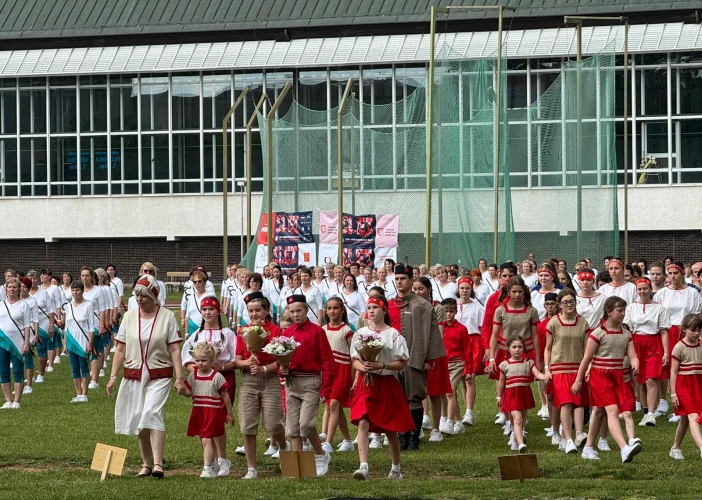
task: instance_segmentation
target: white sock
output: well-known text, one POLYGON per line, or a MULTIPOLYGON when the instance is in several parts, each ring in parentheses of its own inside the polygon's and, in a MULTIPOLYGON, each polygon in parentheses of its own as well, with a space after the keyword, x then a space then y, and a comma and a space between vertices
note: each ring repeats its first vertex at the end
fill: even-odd
POLYGON ((212 469, 212 467, 210 466, 204 466, 204 468, 203 466, 204 470, 208 470, 208 471, 212 469))
POLYGON ((444 425, 442 424, 446 423, 447 419, 446 417, 442 416, 440 419, 440 425, 444 425))
POLYGON ((392 464, 391 469, 391 471, 396 472, 401 472, 400 466, 401 465, 397 464, 398 465, 392 464))
POLYGON ((447 419, 446 422, 447 425, 452 426, 454 425, 454 421, 450 419, 447 419))
POLYGON ((367 462, 361 462, 359 468, 362 469, 368 470, 369 468, 369 466, 367 462))
POLYGON ((666 399, 660 399, 659 403, 665 403, 666 401, 666 399))
POLYGON ((248 472, 256 472, 256 468, 248 467, 248 472))

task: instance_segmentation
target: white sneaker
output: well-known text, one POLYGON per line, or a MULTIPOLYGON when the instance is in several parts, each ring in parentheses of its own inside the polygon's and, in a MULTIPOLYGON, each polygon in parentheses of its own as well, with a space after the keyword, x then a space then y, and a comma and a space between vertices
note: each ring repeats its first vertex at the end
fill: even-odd
POLYGON ((244 479, 255 479, 258 477, 257 470, 254 468, 249 468, 246 475, 241 478, 244 479))
POLYGON ((562 437, 558 434, 553 434, 551 437, 551 444, 555 446, 558 446, 562 440, 562 437))
POLYGON ((116 346, 114 346, 110 349, 110 353, 115 353, 116 351, 116 346))
POLYGON ((330 454, 333 453, 333 448, 331 444, 325 441, 324 441, 321 446, 323 451, 330 454))
POLYGON ((37 376, 34 382, 37 383, 43 383, 44 381, 44 377, 41 375, 37 375, 37 376))
POLYGON ((329 464, 332 457, 326 452, 321 455, 315 455, 315 463, 317 475, 319 477, 323 476, 327 473, 329 464))
POLYGON ((526 453, 527 451, 527 445, 525 444, 521 444, 523 445, 519 445, 518 448, 519 453, 526 453))
POLYGON ((103 363, 103 367, 101 368, 105 369, 107 368, 107 364, 105 360, 103 363))
POLYGON ((515 439, 511 444, 510 447, 511 450, 514 451, 519 451, 519 446, 516 441, 515 439))
POLYGON ((217 472, 209 466, 204 466, 200 476, 200 478, 216 478, 217 476, 217 472))
POLYGON ((560 451, 565 451, 565 448, 567 441, 565 438, 561 438, 560 442, 559 440, 558 449, 560 451))
POLYGON ((638 443, 642 445, 642 442, 640 438, 636 437, 634 438, 629 439, 628 445, 631 446, 633 446, 638 443))
POLYGON ((237 446, 235 450, 235 454, 239 456, 245 456, 245 447, 243 446, 237 446))
POLYGON ((363 467, 358 469, 353 473, 352 477, 357 480, 361 480, 361 481, 369 479, 369 472, 368 468, 363 467))
POLYGON ((224 477, 230 475, 231 461, 227 459, 218 459, 219 470, 217 474, 219 478, 220 477, 224 477))
POLYGON ((642 410, 642 406, 640 402, 637 401, 635 405, 635 410, 636 412, 640 412, 642 410))
POLYGON ((452 420, 451 422, 447 421, 447 422, 441 425, 440 425, 439 429, 442 434, 446 434, 447 435, 452 436, 455 434, 454 430, 454 426, 452 420))
POLYGON ((88 397, 84 395, 79 395, 71 399, 70 403, 87 403, 88 401, 88 397))
POLYGON ((675 460, 684 460, 684 457, 681 450, 678 448, 671 448, 670 452, 669 453, 670 458, 674 459, 675 460))
POLYGON ((463 424, 467 426, 471 426, 475 425, 475 418, 472 411, 468 410, 465 415, 462 421, 463 424))
POLYGON ((669 409, 669 405, 666 399, 661 399, 657 408, 656 409, 657 413, 658 411, 663 414, 667 413, 669 409))
POLYGON ((598 441, 597 448, 601 451, 611 451, 611 449, 608 444, 607 439, 600 437, 598 441))
MULTIPOLYGON (((280 449, 277 450, 279 451, 277 451, 271 455, 271 458, 274 459, 279 459, 280 457, 280 449)), ((290 451, 291 449, 291 445, 289 441, 286 441, 286 449, 281 451, 290 451)))
POLYGON ((277 446, 273 446, 271 444, 265 452, 264 451, 264 456, 271 456, 276 453, 279 449, 277 446))
POLYGON ((382 447, 382 443, 379 437, 374 437, 371 441, 369 445, 370 450, 371 449, 381 449, 382 447))
POLYGON ((99 383, 97 382, 91 381, 88 386, 88 389, 99 389, 99 383))
POLYGON ((320 433, 319 436, 320 441, 325 442, 327 438, 327 434, 325 433, 320 433))
POLYGON ((214 460, 210 465, 211 469, 215 471, 215 473, 218 473, 220 469, 220 465, 218 460, 214 460))
POLYGON ((642 426, 648 426, 652 427, 656 426, 656 417, 654 413, 650 412, 645 415, 644 416, 639 425, 642 426))
POLYGON ((508 446, 513 447, 517 443, 516 440, 514 433, 512 433, 511 432, 510 437, 507 443, 508 446))
POLYGON ((45 370, 48 373, 50 373, 54 371, 54 370, 53 366, 47 366, 45 370))
POLYGON ((634 456, 641 452, 642 447, 640 443, 637 443, 633 445, 628 445, 624 447, 621 451, 621 457, 623 463, 629 463, 633 460, 634 456))
POLYGON ((54 360, 54 364, 60 364, 61 362, 60 357, 58 356, 56 356, 54 360))
POLYGON ((576 446, 576 447, 580 448, 581 445, 586 441, 587 437, 587 433, 580 431, 582 432, 577 432, 576 435, 574 442, 576 446))
POLYGON ((426 430, 428 430, 432 429, 432 425, 430 419, 428 415, 424 415, 423 417, 422 424, 422 428, 426 430))
POLYGON ((440 442, 444 440, 442 433, 437 429, 433 429, 431 432, 428 442, 440 442))
POLYGON ((465 428, 462 422, 455 422, 454 425, 454 434, 460 434, 465 433, 465 428))
MULTIPOLYGON (((420 427, 420 432, 419 439, 423 439, 425 436, 424 429, 421 429, 420 427)), ((384 445, 387 446, 387 436, 384 441, 384 445)))
POLYGON ((544 420, 549 420, 550 417, 549 414, 548 406, 542 406, 542 407, 537 414, 539 416, 544 420))
POLYGON ((590 447, 584 447, 581 457, 584 459, 591 460, 600 460, 600 458, 597 452, 594 448, 590 447))
POLYGON ((401 472, 399 471, 397 471, 391 470, 388 476, 388 479, 393 480, 401 480, 403 477, 401 472))
POLYGON ((20 403, 18 402, 15 402, 11 403, 11 409, 20 409, 20 403))
POLYGON ((22 393, 23 395, 28 394, 32 394, 33 390, 31 386, 25 386, 22 393))
POLYGON ((313 448, 309 440, 307 439, 306 438, 303 442, 303 451, 311 451, 313 448))
POLYGON ((510 421, 506 421, 503 427, 503 435, 508 436, 512 431, 512 425, 510 421))
POLYGON ((506 420, 505 415, 502 413, 500 413, 494 423, 497 425, 504 425, 506 420))
POLYGON ((1 409, 11 409, 12 407, 12 402, 5 402, 0 408, 1 409))
MULTIPOLYGON (((388 447, 389 445, 389 441, 386 434, 385 435, 384 433, 380 435, 383 437, 383 446, 388 447)), ((420 429, 420 437, 419 436, 420 440, 423 436, 421 433, 421 431, 424 429, 420 429)))
POLYGON ((668 417, 668 421, 671 423, 676 423, 680 421, 680 416, 677 415, 673 413, 668 417))
POLYGON ((104 377, 105 375, 104 369, 101 369, 99 372, 99 377, 104 377))
POLYGON ((578 449, 573 440, 571 439, 572 440, 567 440, 564 449, 565 449, 565 453, 568 454, 577 453, 578 449))
POLYGON ((355 451, 355 447, 352 441, 350 440, 343 440, 339 445, 337 449, 338 452, 346 452, 355 451))
POLYGON ((553 427, 544 428, 545 432, 546 430, 546 436, 547 438, 552 437, 554 436, 554 432, 553 427))

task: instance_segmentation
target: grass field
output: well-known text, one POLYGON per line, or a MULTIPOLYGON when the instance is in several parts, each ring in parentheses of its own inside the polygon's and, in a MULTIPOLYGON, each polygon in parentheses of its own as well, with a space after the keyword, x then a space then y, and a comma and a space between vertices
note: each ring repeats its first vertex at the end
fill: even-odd
POLYGON ((429 498, 698 498, 699 453, 688 436, 682 447, 687 460, 678 463, 667 456, 676 426, 661 418, 656 428, 636 428, 644 444, 643 452, 630 464, 622 464, 618 452, 601 453, 602 461, 592 462, 556 451, 541 429, 547 425, 532 411, 528 428, 530 451, 537 454, 543 478, 524 483, 500 481, 497 456, 510 453, 499 427, 494 424, 494 389, 483 376, 478 384, 477 426, 467 429, 466 434, 429 444, 424 439, 420 452, 402 454, 402 468, 405 479, 398 483, 385 480, 390 467, 388 450, 371 450, 370 465, 372 480, 361 484, 349 478, 358 465, 358 453, 334 453, 327 478, 303 479, 300 483, 279 478, 276 461, 263 457, 263 441, 259 440, 259 480, 243 481, 239 479, 247 470, 244 459, 233 454, 235 446, 241 444, 238 425, 230 431, 228 440, 233 464, 231 477, 224 479, 199 479, 202 458, 199 441, 185 436, 191 401, 172 392, 166 407, 167 439, 165 457, 166 480, 134 479, 140 460, 136 438, 115 435, 113 422, 114 402, 102 389, 107 379, 101 379, 101 389, 89 393, 90 402, 82 406, 67 403, 74 396, 68 360, 64 357, 53 373, 47 374, 45 383, 35 385, 34 394, 23 397, 20 411, 0 411, 0 499, 33 499, 62 498, 94 500, 104 498, 280 498, 303 499, 338 497, 429 498), (105 483, 99 483, 99 472, 88 470, 96 442, 128 448, 127 465, 122 477, 110 476, 105 483))

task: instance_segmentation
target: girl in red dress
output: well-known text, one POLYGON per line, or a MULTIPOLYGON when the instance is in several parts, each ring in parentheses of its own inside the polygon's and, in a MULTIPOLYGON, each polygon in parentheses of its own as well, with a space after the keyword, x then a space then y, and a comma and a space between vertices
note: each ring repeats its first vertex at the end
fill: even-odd
POLYGON ((193 399, 193 406, 188 426, 187 436, 200 436, 203 449, 204 466, 200 478, 213 478, 218 476, 218 471, 212 466, 214 461, 214 452, 213 439, 225 435, 225 423, 234 424, 234 420, 231 401, 227 392, 228 384, 223 375, 213 369, 217 355, 215 346, 204 343, 196 345, 192 353, 197 369, 190 373, 184 387, 178 389, 180 394, 193 399))
POLYGON ((513 424, 513 437, 510 441, 512 449, 521 453, 526 452, 527 447, 524 441, 524 427, 527 411, 535 406, 532 390, 530 385, 534 378, 548 382, 549 377, 540 372, 531 358, 525 356, 525 342, 520 336, 512 336, 508 342, 510 357, 499 365, 500 375, 497 391, 497 404, 503 413, 509 414, 513 424))
POLYGON ((369 478, 368 452, 369 448, 368 432, 383 433, 387 436, 392 463, 389 479, 401 479, 399 433, 413 431, 415 427, 404 391, 396 377, 397 372, 403 370, 410 354, 404 338, 398 331, 387 324, 389 318, 385 317, 388 306, 386 298, 371 296, 368 300, 368 326, 360 329, 354 335, 350 349, 353 366, 358 373, 355 381, 351 409, 351 422, 358 427, 358 447, 360 466, 353 474, 354 479, 364 480, 369 478), (375 361, 363 361, 357 349, 357 341, 363 334, 372 332, 379 334, 385 342, 375 361), (367 381, 363 375, 371 373, 371 381, 367 381))

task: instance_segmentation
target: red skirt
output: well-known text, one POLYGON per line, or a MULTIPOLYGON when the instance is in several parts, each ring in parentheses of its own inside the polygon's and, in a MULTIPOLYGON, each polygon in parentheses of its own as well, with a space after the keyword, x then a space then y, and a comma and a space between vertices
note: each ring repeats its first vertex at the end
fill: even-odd
POLYGON ((662 360, 663 356, 663 346, 660 334, 650 335, 645 335, 633 334, 633 340, 634 346, 639 362, 639 370, 637 379, 640 384, 644 384, 647 379, 661 379, 663 368, 662 360))
POLYGON ((465 373, 476 375, 481 375, 485 374, 485 365, 484 360, 485 356, 485 352, 482 341, 482 337, 476 334, 468 335, 469 351, 469 355, 466 361, 465 373))
POLYGON ((702 374, 686 375, 682 375, 678 374, 675 390, 679 401, 679 407, 675 410, 675 414, 681 416, 692 414, 697 414, 702 415, 702 374))
POLYGON ((553 396, 553 403, 554 407, 559 408, 565 404, 570 404, 577 407, 586 407, 590 406, 589 389, 586 382, 582 384, 580 393, 576 395, 570 391, 577 377, 577 373, 557 373, 553 374, 551 382, 547 385, 547 391, 550 386, 553 396))
POLYGON ((629 381, 624 381, 626 397, 624 402, 619 408, 620 413, 625 411, 634 412, 636 411, 636 399, 634 389, 634 385, 630 377, 629 381))
POLYGON ((508 358, 508 351, 503 349, 498 348, 495 357, 495 371, 489 375, 489 379, 494 380, 499 380, 500 374, 499 365, 508 358))
POLYGON ((662 372, 660 379, 663 380, 670 380, 670 361, 672 354, 673 349, 680 340, 681 333, 679 325, 673 325, 669 330, 669 361, 667 366, 663 367, 662 372))
POLYGON ((220 372, 224 377, 227 383, 228 383, 227 392, 233 405, 235 401, 236 380, 236 376, 235 371, 224 371, 220 372))
POLYGON ((617 369, 611 370, 607 369, 591 368, 589 381, 591 402, 592 406, 603 408, 607 406, 616 405, 623 411, 624 406, 629 398, 624 380, 623 369, 617 369))
POLYGON ((403 433, 415 430, 415 426, 404 391, 396 378, 392 375, 384 376, 372 374, 372 384, 367 384, 363 378, 364 374, 359 372, 352 398, 350 413, 350 420, 356 426, 361 419, 367 419, 369 423, 369 431, 374 433, 393 432, 403 433))
POLYGON ((434 397, 448 394, 452 394, 453 390, 451 385, 448 367, 448 361, 445 355, 436 359, 435 364, 433 369, 427 372, 427 396, 434 397))
POLYGON ((215 438, 225 434, 226 412, 226 407, 218 408, 199 407, 193 407, 187 429, 187 436, 198 436, 201 438, 215 438))
POLYGON ((335 362, 335 372, 333 385, 330 396, 328 398, 326 403, 328 407, 331 400, 337 400, 346 408, 350 407, 351 399, 350 395, 352 383, 352 368, 350 364, 344 364, 335 362))
POLYGON ((527 410, 535 407, 535 402, 531 386, 518 386, 516 387, 506 388, 502 398, 501 409, 503 413, 508 413, 512 411, 516 411, 527 410))

